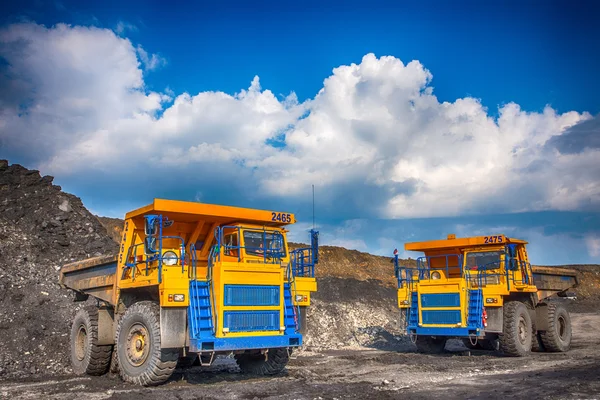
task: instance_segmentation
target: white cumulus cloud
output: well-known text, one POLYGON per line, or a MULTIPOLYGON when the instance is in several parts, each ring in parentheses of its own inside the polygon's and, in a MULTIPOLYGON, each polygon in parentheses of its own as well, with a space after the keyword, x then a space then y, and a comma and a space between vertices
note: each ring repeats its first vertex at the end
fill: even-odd
MULTIPOLYGON (((431 85, 433 74, 417 61, 406 63, 394 57, 366 54, 360 63, 336 67, 315 97, 300 104, 294 93, 282 99, 262 87, 258 77, 238 93, 208 92, 195 93, 151 92, 144 87, 144 72, 163 66, 165 60, 107 29, 60 25, 50 28, 30 23, 9 26, 0 31, 0 55, 8 62, 0 82, 5 89, 0 97, 0 141, 2 153, 12 154, 57 177, 80 176, 123 184, 151 177, 153 184, 164 189, 188 187, 190 200, 199 190, 208 200, 212 189, 231 191, 248 200, 264 197, 292 201, 306 194, 312 184, 316 185, 322 212, 347 219, 369 217, 396 218, 450 216, 482 212, 600 209, 599 149, 593 146, 574 152, 563 153, 553 144, 571 127, 592 117, 587 113, 574 111, 560 114, 548 106, 541 113, 528 112, 512 102, 499 108, 499 117, 493 118, 477 98, 463 98, 450 102, 439 102, 431 85)), ((123 191, 123 201, 135 193, 123 191)), ((362 248, 364 243, 352 242, 355 248, 362 248)))

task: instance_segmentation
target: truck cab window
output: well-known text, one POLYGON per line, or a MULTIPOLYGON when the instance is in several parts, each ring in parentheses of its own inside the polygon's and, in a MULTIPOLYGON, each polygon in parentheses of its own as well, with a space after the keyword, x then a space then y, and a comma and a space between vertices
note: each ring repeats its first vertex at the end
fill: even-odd
POLYGON ((501 264, 501 251, 489 251, 487 252, 471 252, 467 253, 466 262, 466 268, 469 269, 496 269, 500 268, 501 264))
POLYGON ((282 235, 275 232, 254 231, 246 230, 243 232, 244 238, 246 255, 264 256, 265 252, 267 256, 276 255, 279 257, 285 257, 286 253, 282 235))
POLYGON ((226 234, 224 236, 223 249, 224 247, 224 254, 228 256, 238 256, 238 251, 237 247, 239 246, 238 236, 236 231, 236 233, 226 234))

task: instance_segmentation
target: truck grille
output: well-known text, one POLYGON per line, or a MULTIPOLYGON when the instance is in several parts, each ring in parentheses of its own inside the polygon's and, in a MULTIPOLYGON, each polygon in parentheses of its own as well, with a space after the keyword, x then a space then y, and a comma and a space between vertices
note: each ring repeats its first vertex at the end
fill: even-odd
POLYGON ((421 307, 429 308, 434 307, 460 307, 460 297, 459 293, 442 293, 440 294, 421 294, 421 307))
POLYGON ((280 306, 280 290, 279 286, 253 285, 224 285, 224 306, 280 306))
POLYGON ((459 310, 439 310, 435 311, 422 311, 422 323, 426 324, 455 325, 461 322, 461 315, 459 310))
POLYGON ((266 331, 280 330, 280 311, 226 311, 224 314, 224 319, 223 324, 224 328, 228 328, 230 332, 266 331))

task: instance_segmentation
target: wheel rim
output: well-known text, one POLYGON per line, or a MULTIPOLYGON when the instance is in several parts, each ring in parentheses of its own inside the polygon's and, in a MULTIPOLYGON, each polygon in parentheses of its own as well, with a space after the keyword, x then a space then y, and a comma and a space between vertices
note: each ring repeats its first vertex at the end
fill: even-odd
POLYGON ((564 340, 566 335, 566 322, 563 316, 559 316, 558 321, 558 334, 561 340, 564 340))
POLYGON ((87 350, 88 343, 87 342, 87 333, 84 325, 81 325, 78 330, 75 340, 75 355, 78 360, 82 361, 85 357, 87 350))
POLYGON ((525 344, 527 340, 528 334, 528 332, 527 325, 525 320, 522 316, 519 320, 518 329, 518 337, 521 344, 525 344))
POLYGON ((127 350, 126 352, 128 361, 133 365, 137 367, 142 365, 147 360, 150 346, 149 341, 149 336, 147 328, 143 325, 138 323, 132 326, 129 330, 127 338, 127 350))

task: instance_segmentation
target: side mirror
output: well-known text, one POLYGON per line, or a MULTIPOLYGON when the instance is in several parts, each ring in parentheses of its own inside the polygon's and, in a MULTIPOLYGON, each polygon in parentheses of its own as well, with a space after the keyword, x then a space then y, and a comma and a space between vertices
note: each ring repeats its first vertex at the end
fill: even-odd
POLYGON ((159 217, 155 215, 149 215, 145 217, 145 235, 148 236, 153 236, 157 234, 158 232, 159 217))
POLYGON ((151 255, 156 253, 157 252, 156 245, 156 237, 151 236, 147 236, 144 241, 144 246, 145 254, 147 255, 151 255))

